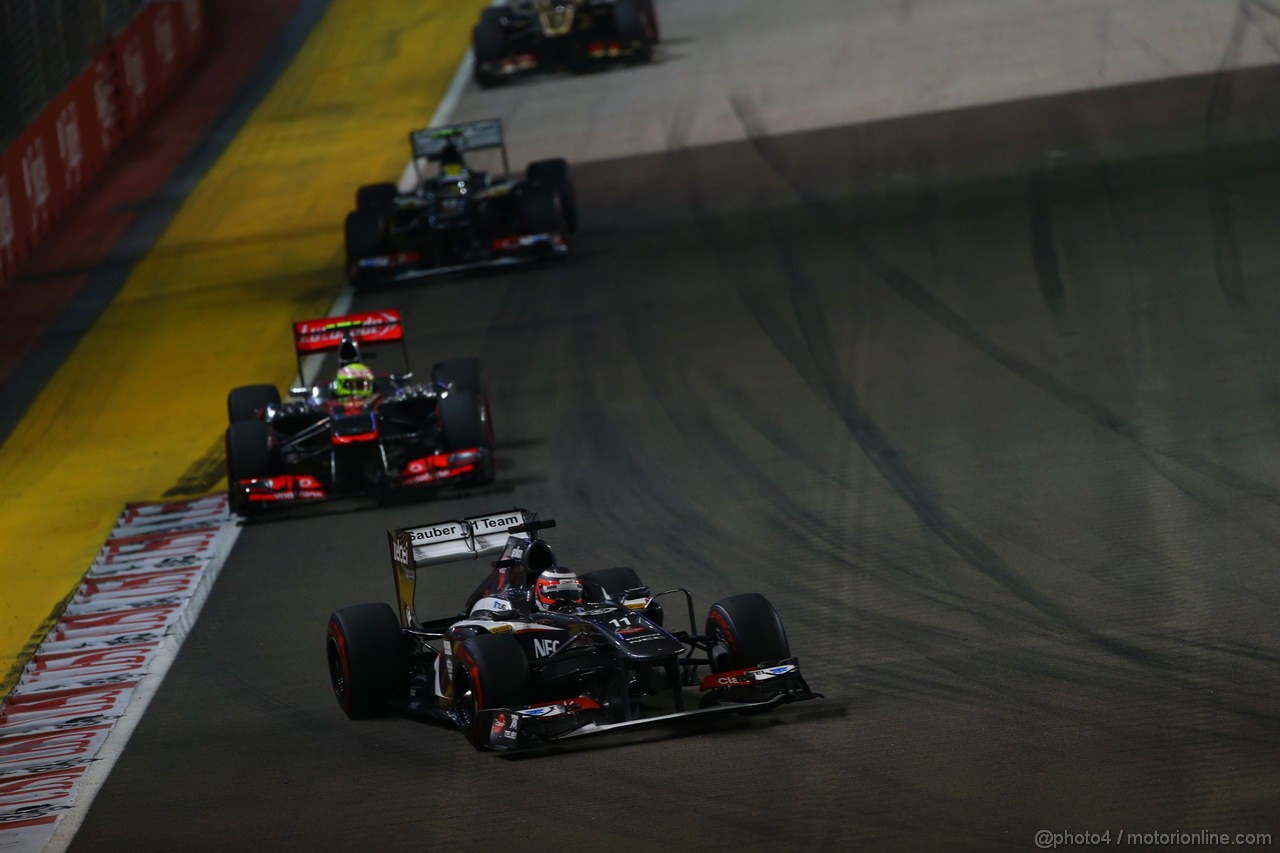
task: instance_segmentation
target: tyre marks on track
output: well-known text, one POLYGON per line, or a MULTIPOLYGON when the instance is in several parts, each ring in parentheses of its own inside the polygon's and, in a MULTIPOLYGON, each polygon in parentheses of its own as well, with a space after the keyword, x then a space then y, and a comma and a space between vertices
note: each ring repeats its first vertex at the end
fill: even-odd
MULTIPOLYGON (((843 374, 827 330, 819 290, 775 228, 774 245, 786 275, 792 310, 801 330, 798 340, 785 331, 769 305, 763 305, 750 290, 742 291, 743 300, 778 349, 802 377, 816 376, 821 390, 847 426, 848 432, 883 478, 913 510, 926 529, 964 561, 1051 621, 1104 650, 1146 667, 1176 674, 1187 661, 1146 643, 1096 630, 1069 608, 1040 590, 919 482, 902 459, 891 440, 862 407, 850 379, 843 374)), ((1231 512, 1231 500, 1212 497, 1171 458, 1143 444, 1136 427, 1050 373, 1016 356, 979 333, 921 283, 890 262, 861 234, 856 232, 837 235, 849 243, 852 253, 898 294, 931 319, 1013 373, 1094 422, 1129 441, 1152 469, 1191 499, 1248 527, 1268 541, 1279 545, 1273 533, 1250 518, 1231 512)), ((809 219, 810 227, 830 231, 837 217, 823 200, 796 181, 747 100, 734 97, 733 107, 761 161, 790 186, 809 219)), ((1275 498, 1275 490, 1258 483, 1254 489, 1275 498)), ((1221 475, 1216 466, 1201 461, 1200 467, 1221 475)), ((1220 477, 1233 483, 1245 478, 1235 475, 1220 477)))
POLYGON ((1073 334, 1077 331, 1070 319, 1062 271, 1059 261, 1054 223, 1051 192, 1052 180, 1052 170, 1044 169, 1033 172, 1029 181, 1029 202, 1032 257, 1040 291, 1052 318, 1055 329, 1060 336, 1073 334))

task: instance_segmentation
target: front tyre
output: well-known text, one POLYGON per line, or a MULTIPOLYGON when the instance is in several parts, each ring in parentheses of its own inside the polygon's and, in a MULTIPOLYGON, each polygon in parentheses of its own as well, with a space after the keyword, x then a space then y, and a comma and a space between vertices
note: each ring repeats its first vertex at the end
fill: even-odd
POLYGON ((569 232, 562 194, 555 187, 542 183, 527 183, 523 186, 520 196, 521 213, 527 232, 534 234, 565 234, 569 232))
POLYGON ((439 408, 440 427, 443 433, 444 448, 447 452, 475 448, 491 449, 492 443, 486 420, 486 412, 480 397, 473 392, 453 392, 440 401, 439 408))
POLYGON ((519 642, 512 634, 481 634, 464 639, 455 653, 454 688, 454 710, 457 723, 467 740, 477 749, 486 748, 491 718, 482 712, 487 709, 502 708, 524 704, 530 678, 529 661, 519 642))
POLYGON ((273 446, 270 426, 261 420, 242 420, 231 423, 225 434, 225 451, 229 505, 232 512, 242 516, 251 514, 252 507, 238 485, 243 480, 270 477, 275 467, 276 456, 273 446))
POLYGON ((565 227, 569 233, 576 233, 578 226, 575 190, 570 175, 568 164, 562 157, 531 162, 526 169, 526 182, 530 184, 541 184, 549 187, 555 192, 559 194, 565 227))
POLYGON ((356 289, 370 283, 371 274, 358 268, 357 263, 362 260, 384 256, 388 253, 385 216, 367 210, 356 210, 347 215, 344 225, 344 234, 347 280, 356 289))
POLYGON ((356 192, 356 210, 381 215, 389 214, 394 210, 395 200, 399 193, 398 188, 394 183, 383 183, 361 186, 356 192))
POLYGON ((487 405, 483 397, 473 392, 455 392, 440 400, 438 410, 438 420, 442 435, 442 443, 446 452, 473 449, 488 451, 487 458, 479 472, 466 478, 473 485, 485 485, 494 479, 494 462, 492 452, 494 441, 487 405))
POLYGON ((386 603, 371 603, 341 609, 330 616, 326 633, 326 648, 331 685, 339 705, 350 719, 367 719, 384 713, 392 702, 406 697, 408 693, 408 671, 403 636, 396 614, 386 603))
POLYGON ((229 392, 227 399, 229 423, 258 419, 261 415, 263 409, 270 405, 279 405, 281 401, 279 390, 273 385, 262 384, 238 387, 229 392))
POLYGON ((747 593, 727 597, 716 602, 709 610, 705 633, 711 641, 711 672, 724 672, 790 658, 789 645, 781 620, 771 603, 759 593, 747 593))

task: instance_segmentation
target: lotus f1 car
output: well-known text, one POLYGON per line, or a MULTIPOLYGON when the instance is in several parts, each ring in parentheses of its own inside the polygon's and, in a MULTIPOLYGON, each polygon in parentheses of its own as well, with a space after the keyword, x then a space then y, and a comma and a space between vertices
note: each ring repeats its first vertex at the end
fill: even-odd
POLYGON ((292 326, 300 378, 305 357, 337 350, 341 366, 354 366, 375 358, 378 345, 398 343, 404 372, 378 374, 361 367, 372 379, 371 386, 354 395, 341 395, 339 384, 291 388, 294 397, 283 402, 275 385, 253 385, 233 389, 228 396, 229 426, 225 435, 229 502, 233 511, 245 516, 275 506, 404 488, 488 483, 493 477, 493 429, 478 359, 458 358, 434 364, 430 382, 416 383, 408 366, 399 311, 388 310, 297 322, 292 326))
POLYGON ((621 61, 641 62, 649 60, 660 37, 657 17, 652 0, 519 0, 511 4, 486 7, 473 31, 474 77, 481 86, 492 86, 516 76, 538 70, 564 68, 576 73, 609 63, 621 61))
POLYGON ((397 607, 375 602, 333 612, 327 625, 327 656, 332 688, 341 707, 351 719, 369 718, 392 710, 455 725, 477 749, 508 750, 633 727, 670 723, 698 716, 767 710, 786 702, 819 698, 807 687, 776 611, 762 595, 751 593, 722 598, 709 609, 702 632, 695 630, 693 597, 683 589, 653 593, 630 567, 614 567, 581 574, 581 600, 548 610, 533 591, 539 574, 557 565, 551 549, 538 533, 556 524, 517 507, 511 511, 388 531, 397 607), (418 573, 443 563, 492 555, 499 557, 459 615, 420 621, 414 599, 418 573), (689 629, 667 627, 660 598, 681 597, 688 610, 689 629), (702 697, 697 707, 690 707, 694 687, 702 697))
POLYGON ((411 132, 412 163, 418 180, 414 190, 402 193, 394 183, 369 184, 356 191, 356 209, 348 215, 344 226, 348 281, 354 288, 490 267, 535 262, 568 254, 568 237, 577 227, 576 201, 567 163, 559 158, 529 163, 523 179, 511 176, 500 119, 491 119, 411 132), (502 175, 470 169, 465 159, 466 153, 486 149, 501 150, 502 175), (426 174, 437 163, 438 175, 426 174))

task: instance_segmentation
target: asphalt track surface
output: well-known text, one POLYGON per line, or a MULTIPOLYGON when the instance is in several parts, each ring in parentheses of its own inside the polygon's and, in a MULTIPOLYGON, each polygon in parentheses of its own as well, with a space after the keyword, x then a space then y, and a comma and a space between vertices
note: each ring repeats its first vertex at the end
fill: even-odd
MULTIPOLYGON (((74 841, 72 850, 524 849, 529 850, 1033 849, 1034 832, 1280 832, 1280 697, 1277 691, 1280 530, 1279 245, 1280 207, 1280 68, 1266 67, 799 133, 775 133, 745 99, 735 105, 745 141, 688 148, 680 121, 667 126, 667 150, 576 169, 584 227, 569 263, 536 270, 362 294, 356 308, 402 308, 416 364, 480 353, 488 371, 502 455, 498 482, 489 490, 431 500, 337 504, 246 527, 192 635, 74 841), (322 629, 331 609, 392 596, 384 529, 516 505, 532 507, 560 523, 548 538, 570 566, 634 565, 653 587, 687 586, 704 610, 719 595, 759 590, 777 605, 810 682, 826 699, 731 723, 636 733, 515 760, 475 753, 456 732, 396 718, 351 724, 332 701, 324 669, 322 629)), ((442 568, 418 589, 420 612, 441 615, 457 608, 482 570, 442 568)))

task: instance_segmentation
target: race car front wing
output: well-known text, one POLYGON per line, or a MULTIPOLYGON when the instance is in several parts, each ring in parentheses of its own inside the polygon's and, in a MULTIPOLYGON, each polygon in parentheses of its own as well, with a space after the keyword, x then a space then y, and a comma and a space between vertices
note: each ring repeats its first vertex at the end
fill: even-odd
POLYGON ((385 280, 395 282, 438 276, 480 269, 529 264, 551 257, 567 255, 569 247, 561 234, 543 233, 518 235, 493 239, 489 248, 491 255, 474 261, 440 266, 422 266, 422 256, 414 252, 405 252, 385 256, 361 259, 355 262, 355 270, 385 274, 385 280))
POLYGON ((800 673, 797 660, 792 658, 773 664, 746 668, 706 676, 699 686, 705 696, 705 707, 622 721, 609 721, 606 709, 588 697, 576 697, 519 708, 488 709, 480 712, 489 716, 488 749, 505 751, 542 743, 552 743, 625 729, 653 726, 717 715, 764 711, 786 703, 821 698, 821 694, 812 692, 800 673))
MULTIPOLYGON (((445 453, 437 453, 409 461, 400 473, 397 484, 389 488, 412 488, 453 483, 481 472, 488 459, 489 451, 482 448, 472 448, 445 453)), ((285 475, 240 480, 238 486, 243 496, 251 507, 262 508, 278 505, 323 501, 336 496, 315 477, 308 475, 285 475)), ((388 490, 370 488, 371 492, 388 490)), ((346 496, 353 493, 345 491, 340 494, 346 496)))

